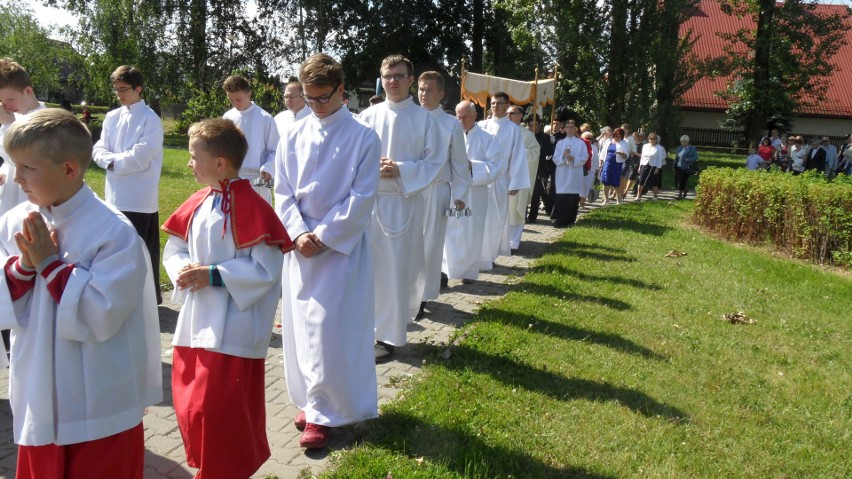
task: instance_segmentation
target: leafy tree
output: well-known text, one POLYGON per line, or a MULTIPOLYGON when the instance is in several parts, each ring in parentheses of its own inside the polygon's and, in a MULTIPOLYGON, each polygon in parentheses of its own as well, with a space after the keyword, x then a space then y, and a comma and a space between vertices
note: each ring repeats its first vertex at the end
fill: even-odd
POLYGON ((720 95, 729 102, 727 117, 721 124, 725 127, 742 129, 746 138, 756 145, 763 130, 773 127, 789 128, 794 112, 824 101, 829 78, 836 68, 832 58, 845 43, 845 36, 836 33, 848 29, 849 9, 834 9, 830 12, 817 12, 817 3, 808 1, 790 0, 778 5, 773 0, 723 0, 722 7, 726 14, 750 19, 752 23, 731 34, 719 34, 726 42, 725 57, 714 60, 721 66, 720 73, 733 75, 729 88, 720 95), (745 51, 753 51, 754 55, 745 55, 745 51))
POLYGON ((21 0, 10 0, 0 5, 0 57, 10 57, 27 69, 37 94, 41 95, 61 89, 61 69, 63 64, 77 64, 80 58, 68 45, 49 38, 51 30, 40 26, 32 9, 21 0))

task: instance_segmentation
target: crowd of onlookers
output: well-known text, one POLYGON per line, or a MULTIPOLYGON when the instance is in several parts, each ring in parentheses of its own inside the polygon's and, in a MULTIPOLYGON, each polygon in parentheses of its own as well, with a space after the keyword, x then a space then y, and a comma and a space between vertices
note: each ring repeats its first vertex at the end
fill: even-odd
POLYGON ((831 178, 841 174, 852 175, 852 134, 848 135, 840 150, 832 144, 828 136, 814 137, 807 139, 803 136, 791 136, 784 133, 780 133, 778 129, 772 129, 768 134, 764 136, 757 148, 750 149, 746 161, 746 167, 750 170, 779 170, 797 175, 809 170, 815 170, 824 173, 827 177, 831 178))

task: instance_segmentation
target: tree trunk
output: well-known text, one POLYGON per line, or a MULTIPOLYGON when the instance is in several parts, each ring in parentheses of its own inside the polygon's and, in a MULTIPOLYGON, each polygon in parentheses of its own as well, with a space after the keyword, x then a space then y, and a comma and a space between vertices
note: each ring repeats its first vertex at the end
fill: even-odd
POLYGON ((772 29, 775 10, 775 0, 758 0, 759 7, 754 49, 754 62, 753 81, 755 104, 749 115, 745 127, 746 138, 756 146, 759 142, 762 131, 766 128, 767 114, 767 93, 769 86, 770 70, 769 72, 770 48, 773 35, 772 29))

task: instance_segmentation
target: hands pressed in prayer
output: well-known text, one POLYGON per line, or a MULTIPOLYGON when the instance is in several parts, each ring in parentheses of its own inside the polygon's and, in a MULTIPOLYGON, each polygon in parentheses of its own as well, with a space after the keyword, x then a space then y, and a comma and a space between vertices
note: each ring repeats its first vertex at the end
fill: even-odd
POLYGON ((518 190, 511 190, 508 192, 509 196, 514 196, 518 194, 518 190))
POLYGON ((268 181, 272 180, 272 176, 271 174, 267 172, 261 171, 261 173, 260 174, 264 181, 268 181))
POLYGON ((5 184, 7 176, 4 174, 0 174, 0 186, 2 186, 5 184))
POLYGON ((400 175, 399 167, 396 162, 386 157, 382 157, 380 161, 380 178, 385 179, 389 179, 401 176, 400 175))
POLYGON ((194 263, 189 263, 181 269, 175 284, 180 290, 189 289, 192 293, 205 287, 210 285, 210 267, 194 263))
POLYGON ((51 231, 39 212, 35 211, 29 213, 23 222, 22 231, 15 233, 15 239, 18 247, 21 252, 20 260, 23 265, 30 268, 37 267, 45 258, 59 253, 58 242, 58 236, 55 230, 51 231))
POLYGON ((298 252, 305 258, 309 258, 321 252, 324 247, 324 245, 319 239, 316 234, 310 232, 299 235, 295 240, 294 243, 298 252))
POLYGON ((454 203, 457 210, 462 210, 465 208, 465 204, 464 201, 460 200, 454 200, 454 203))

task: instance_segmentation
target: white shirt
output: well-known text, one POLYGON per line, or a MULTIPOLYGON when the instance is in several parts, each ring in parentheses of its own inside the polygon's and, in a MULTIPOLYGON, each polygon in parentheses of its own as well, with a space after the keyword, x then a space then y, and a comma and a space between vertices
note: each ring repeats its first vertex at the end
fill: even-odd
POLYGON ((649 165, 655 168, 662 168, 664 165, 666 154, 665 149, 659 145, 652 145, 649 143, 643 144, 640 161, 640 166, 645 165, 649 165))
POLYGON ((243 131, 248 143, 248 151, 239 172, 241 177, 251 179, 258 177, 262 171, 273 175, 274 169, 274 156, 280 137, 274 119, 270 114, 252 102, 250 107, 243 111, 233 108, 224 114, 223 118, 230 120, 243 131))
POLYGON ((85 184, 78 193, 60 206, 40 209, 29 202, 20 205, 0 219, 0 257, 4 266, 9 257, 19 255, 13 234, 20 230, 24 215, 39 210, 49 226, 59 233, 59 256, 62 263, 75 265, 58 304, 46 288, 46 280, 37 273, 34 288, 16 301, 11 300, 5 274, 0 279, 0 328, 12 330, 11 366, 9 376, 15 443, 33 446, 50 444, 65 445, 100 439, 128 430, 141 422, 145 408, 162 401, 162 373, 159 322, 150 263, 145 245, 125 217, 99 199, 85 184))
POLYGON ((508 116, 498 119, 491 119, 483 121, 480 126, 494 136, 498 147, 499 157, 494 158, 500 169, 500 175, 509 174, 508 191, 530 188, 530 181, 528 169, 527 155, 520 127, 511 121, 508 116))
POLYGON ((105 200, 121 211, 144 213, 153 213, 158 211, 158 190, 163 158, 163 128, 161 120, 153 110, 146 105, 143 100, 128 106, 123 106, 108 113, 104 121, 100 140, 94 145, 93 160, 106 171, 105 200))
POLYGON ((582 192, 584 183, 583 166, 589 157, 586 144, 581 138, 573 137, 567 137, 557 142, 552 160, 556 166, 555 175, 556 194, 579 194, 582 192), (573 157, 573 161, 570 161, 569 157, 573 157))

